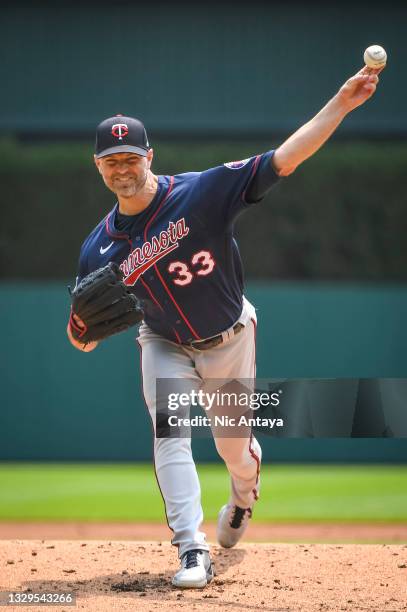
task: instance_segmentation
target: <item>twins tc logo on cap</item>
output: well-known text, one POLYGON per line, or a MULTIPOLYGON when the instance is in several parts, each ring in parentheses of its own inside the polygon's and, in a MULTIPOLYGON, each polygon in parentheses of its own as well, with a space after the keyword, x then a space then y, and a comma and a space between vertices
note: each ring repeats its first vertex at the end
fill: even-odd
POLYGON ((148 142, 147 135, 143 123, 138 119, 127 116, 119 115, 113 117, 107 118, 98 125, 96 132, 95 153, 97 158, 118 153, 133 153, 146 157, 150 148, 148 142))
POLYGON ((129 130, 127 125, 123 123, 117 123, 119 124, 114 124, 111 131, 112 135, 121 140, 127 135, 129 130))

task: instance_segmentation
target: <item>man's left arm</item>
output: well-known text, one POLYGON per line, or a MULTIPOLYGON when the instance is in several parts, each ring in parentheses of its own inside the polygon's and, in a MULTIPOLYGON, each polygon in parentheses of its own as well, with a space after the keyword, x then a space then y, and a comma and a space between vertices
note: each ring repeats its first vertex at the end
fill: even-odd
POLYGON ((310 157, 326 142, 348 113, 364 103, 374 94, 379 80, 378 75, 383 68, 373 69, 365 66, 355 75, 346 81, 335 96, 323 107, 319 113, 295 132, 280 146, 276 150, 271 160, 271 164, 279 176, 286 176, 290 174, 304 161, 310 157))

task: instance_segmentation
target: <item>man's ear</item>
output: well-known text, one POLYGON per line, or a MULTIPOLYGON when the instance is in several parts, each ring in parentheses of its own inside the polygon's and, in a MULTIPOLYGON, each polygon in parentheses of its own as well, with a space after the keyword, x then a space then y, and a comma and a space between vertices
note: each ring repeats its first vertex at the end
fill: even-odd
POLYGON ((94 162, 100 174, 102 174, 100 166, 100 159, 97 158, 95 154, 94 156, 94 162))
POLYGON ((150 148, 148 152, 146 157, 148 162, 148 166, 150 170, 150 168, 153 160, 154 154, 154 152, 152 148, 150 148))

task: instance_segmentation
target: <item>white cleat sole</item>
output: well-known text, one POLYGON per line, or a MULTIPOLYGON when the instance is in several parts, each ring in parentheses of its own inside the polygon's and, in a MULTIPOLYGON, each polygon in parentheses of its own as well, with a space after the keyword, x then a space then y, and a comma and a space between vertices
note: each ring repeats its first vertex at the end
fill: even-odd
POLYGON ((174 576, 172 580, 172 585, 179 588, 204 588, 213 579, 214 575, 212 567, 211 566, 211 571, 207 572, 206 577, 201 580, 184 580, 180 577, 174 576))
POLYGON ((213 579, 214 575, 213 565, 210 559, 208 552, 192 550, 183 555, 181 563, 181 568, 174 576, 172 580, 172 585, 178 588, 187 589, 202 589, 213 579), (190 558, 187 557, 191 554, 190 558))
POLYGON ((208 585, 208 580, 206 579, 201 582, 187 582, 179 581, 174 578, 173 577, 172 584, 172 585, 178 588, 194 588, 198 589, 203 588, 208 585))

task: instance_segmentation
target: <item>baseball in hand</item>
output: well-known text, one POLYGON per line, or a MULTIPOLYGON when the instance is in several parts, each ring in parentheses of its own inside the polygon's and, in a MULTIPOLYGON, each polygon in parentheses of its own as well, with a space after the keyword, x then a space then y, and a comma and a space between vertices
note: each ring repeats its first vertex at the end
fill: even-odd
POLYGON ((371 45, 365 50, 364 55, 364 61, 366 65, 371 68, 381 68, 385 66, 387 61, 387 54, 383 47, 376 45, 371 45))

